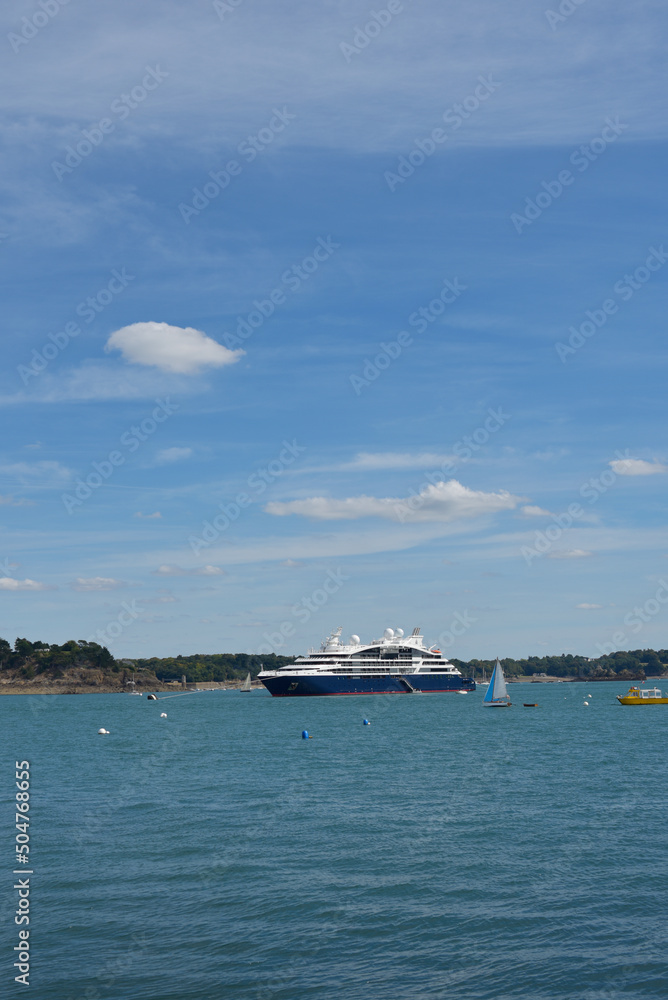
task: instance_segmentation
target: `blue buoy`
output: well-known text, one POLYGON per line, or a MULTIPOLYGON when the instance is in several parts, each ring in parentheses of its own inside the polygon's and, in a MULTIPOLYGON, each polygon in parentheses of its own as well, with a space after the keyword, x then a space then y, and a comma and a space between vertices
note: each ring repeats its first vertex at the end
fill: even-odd
POLYGON ((363 722, 364 725, 370 725, 370 723, 368 719, 364 719, 363 722))
POLYGON ((306 739, 305 740, 310 738, 308 731, 304 730, 303 732, 302 730, 302 739, 306 739))

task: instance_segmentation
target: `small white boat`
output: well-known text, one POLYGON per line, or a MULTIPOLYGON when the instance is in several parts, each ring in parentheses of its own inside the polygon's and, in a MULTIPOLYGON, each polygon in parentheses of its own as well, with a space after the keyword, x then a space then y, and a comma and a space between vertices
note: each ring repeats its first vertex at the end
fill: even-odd
POLYGON ((144 694, 136 689, 135 675, 133 671, 132 679, 125 683, 131 688, 127 693, 131 695, 140 696, 144 694))
POLYGON ((251 691, 251 674, 249 671, 247 675, 239 690, 246 693, 251 691))
POLYGON ((507 691, 505 679, 501 665, 497 656, 493 673, 487 690, 483 699, 483 705, 487 707, 510 707, 511 703, 507 691))

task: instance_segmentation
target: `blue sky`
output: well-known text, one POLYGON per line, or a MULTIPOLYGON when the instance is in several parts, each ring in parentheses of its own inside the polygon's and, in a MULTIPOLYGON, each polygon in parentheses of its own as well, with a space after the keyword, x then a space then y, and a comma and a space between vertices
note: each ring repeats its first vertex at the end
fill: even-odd
POLYGON ((428 639, 460 658, 665 647, 668 542, 665 525, 665 293, 668 276, 666 210, 665 9, 659 2, 497 3, 479 0, 368 5, 357 0, 129 3, 10 3, 3 9, 3 199, 0 222, 5 298, 0 407, 5 426, 0 457, 0 635, 57 641, 98 637, 119 657, 232 651, 300 653, 339 624, 367 640, 387 626, 421 626, 428 639))

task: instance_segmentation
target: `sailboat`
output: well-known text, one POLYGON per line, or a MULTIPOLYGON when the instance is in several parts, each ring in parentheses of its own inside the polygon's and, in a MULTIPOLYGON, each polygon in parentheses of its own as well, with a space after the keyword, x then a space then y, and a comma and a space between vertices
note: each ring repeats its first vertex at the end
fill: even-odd
POLYGON ((249 671, 246 678, 240 687, 240 691, 245 692, 251 692, 251 674, 249 671))
POLYGON ((483 700, 483 705, 489 707, 510 707, 511 703, 508 697, 505 679, 499 659, 497 657, 493 673, 487 690, 483 700))
POLYGON ((132 680, 126 682, 130 689, 127 693, 131 695, 135 695, 142 696, 142 692, 136 690, 135 675, 133 671, 132 680))

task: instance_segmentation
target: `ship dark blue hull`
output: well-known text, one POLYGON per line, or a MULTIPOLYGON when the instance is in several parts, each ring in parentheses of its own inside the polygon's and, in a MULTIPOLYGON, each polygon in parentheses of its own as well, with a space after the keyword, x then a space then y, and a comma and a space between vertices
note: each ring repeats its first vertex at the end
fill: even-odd
POLYGON ((393 694, 436 693, 470 692, 476 690, 476 683, 470 678, 463 678, 447 674, 407 674, 403 676, 375 676, 354 678, 328 674, 315 674, 310 676, 280 675, 260 680, 274 697, 393 694))

